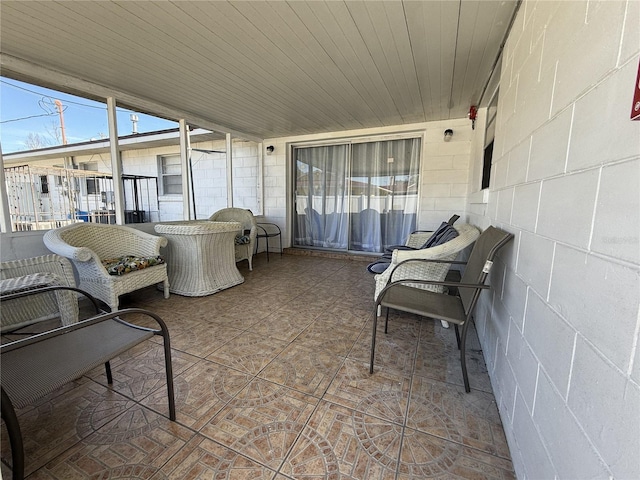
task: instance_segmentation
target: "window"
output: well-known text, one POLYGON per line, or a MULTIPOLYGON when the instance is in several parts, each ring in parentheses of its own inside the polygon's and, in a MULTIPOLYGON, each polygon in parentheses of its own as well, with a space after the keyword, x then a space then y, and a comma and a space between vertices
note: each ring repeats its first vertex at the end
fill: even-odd
POLYGON ((49 194, 48 178, 47 175, 41 175, 39 176, 40 182, 40 190, 41 194, 49 194))
MULTIPOLYGON (((85 194, 99 194, 99 189, 98 182, 96 177, 87 177, 85 181, 85 185, 86 189, 85 194)), ((81 164, 81 169, 88 171, 98 171, 98 162, 90 162, 81 164)))
POLYGON ((160 185, 161 191, 161 195, 182 195, 182 183, 181 162, 180 155, 172 155, 170 156, 159 156, 159 175, 161 179, 160 185))
POLYGON ((496 119, 498 96, 498 90, 496 90, 487 108, 487 116, 485 133, 483 167, 481 189, 485 189, 489 187, 495 134, 496 119))

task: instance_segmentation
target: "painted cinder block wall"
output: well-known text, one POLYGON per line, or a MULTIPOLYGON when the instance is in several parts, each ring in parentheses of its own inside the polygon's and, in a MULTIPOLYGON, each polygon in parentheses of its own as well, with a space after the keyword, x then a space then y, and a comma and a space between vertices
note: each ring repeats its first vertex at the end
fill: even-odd
POLYGON ((291 241, 292 215, 287 216, 287 212, 293 212, 292 196, 289 188, 292 184, 290 150, 292 144, 332 142, 370 137, 376 140, 402 135, 415 135, 423 138, 422 151, 419 215, 417 222, 419 229, 434 229, 453 214, 463 214, 466 207, 469 179, 470 152, 473 135, 471 123, 467 118, 384 127, 324 133, 313 135, 297 136, 266 139, 263 146, 274 145, 274 153, 264 156, 264 215, 268 221, 277 223, 282 229, 283 246, 290 247, 291 241), (450 142, 444 142, 444 131, 449 128, 454 130, 454 134, 450 142))
MULTIPOLYGON (((640 355, 638 340, 640 328, 639 302, 640 290, 640 122, 629 120, 640 51, 640 1, 624 1, 525 1, 521 6, 503 53, 495 148, 488 204, 469 203, 468 210, 472 223, 497 225, 515 234, 515 240, 503 253, 491 275, 492 291, 483 296, 475 317, 518 479, 640 478, 640 355)), ((480 139, 473 140, 472 157, 481 157, 480 139)), ((474 198, 475 178, 470 179, 470 199, 474 198)))

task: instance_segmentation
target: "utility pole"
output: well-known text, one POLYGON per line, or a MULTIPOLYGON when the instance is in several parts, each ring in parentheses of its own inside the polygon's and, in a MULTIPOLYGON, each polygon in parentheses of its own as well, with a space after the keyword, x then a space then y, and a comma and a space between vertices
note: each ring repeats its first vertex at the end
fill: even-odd
POLYGON ((63 145, 67 144, 66 134, 65 129, 63 112, 62 105, 61 101, 56 99, 55 102, 56 108, 57 108, 60 120, 61 129, 62 141, 63 145))

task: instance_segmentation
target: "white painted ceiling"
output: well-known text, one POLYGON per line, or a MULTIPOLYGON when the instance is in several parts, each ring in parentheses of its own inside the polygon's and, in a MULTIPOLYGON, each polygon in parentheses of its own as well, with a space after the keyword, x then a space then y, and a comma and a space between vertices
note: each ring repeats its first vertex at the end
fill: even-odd
POLYGON ((167 117, 173 112, 206 129, 221 126, 230 131, 263 138, 403 124, 466 117, 470 106, 479 102, 516 9, 518 0, 368 1, 25 1, 1 0, 0 5, 0 75, 94 98, 109 91, 123 106, 167 117))

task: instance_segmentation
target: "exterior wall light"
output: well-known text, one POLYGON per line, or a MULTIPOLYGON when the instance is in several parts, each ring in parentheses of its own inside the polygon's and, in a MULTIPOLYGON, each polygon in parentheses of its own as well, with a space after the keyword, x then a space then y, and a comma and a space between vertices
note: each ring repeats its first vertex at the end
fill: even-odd
POLYGON ((268 155, 272 154, 274 151, 274 146, 270 145, 266 147, 266 151, 268 155))
POLYGON ((449 142, 451 139, 453 135, 453 130, 451 129, 446 129, 444 132, 444 140, 445 142, 449 142))

